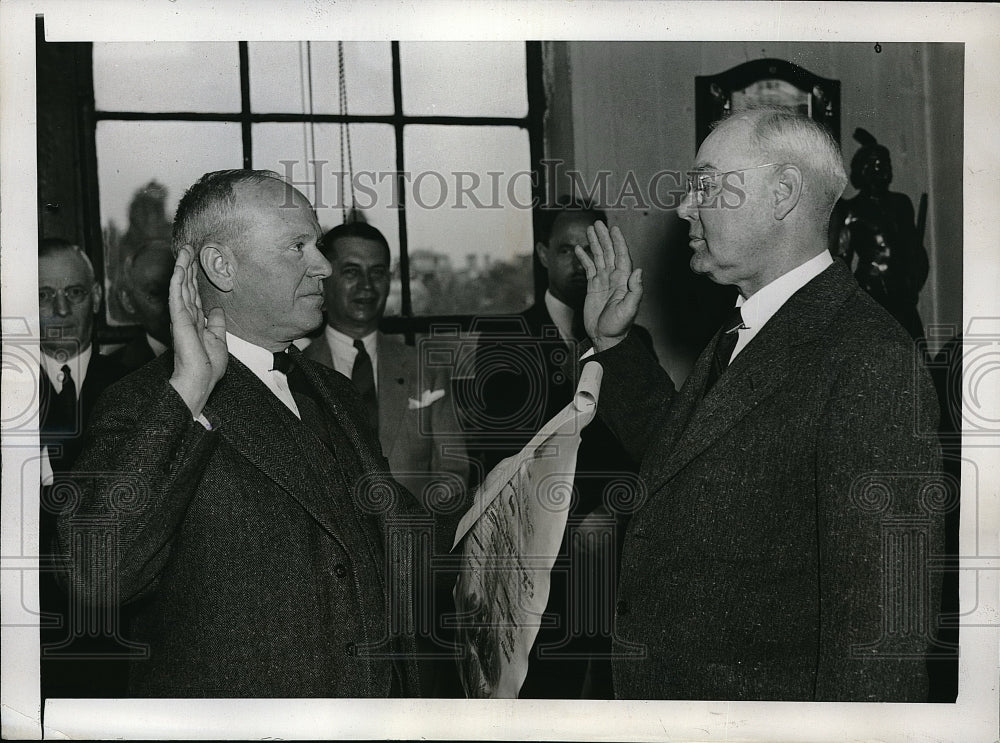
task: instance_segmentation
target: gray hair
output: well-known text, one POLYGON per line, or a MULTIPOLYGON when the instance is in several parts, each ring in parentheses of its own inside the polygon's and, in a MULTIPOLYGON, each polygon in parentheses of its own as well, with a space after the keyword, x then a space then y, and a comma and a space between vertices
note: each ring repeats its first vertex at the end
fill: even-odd
POLYGON ((846 187, 848 180, 839 146, 823 125, 791 108, 778 106, 752 106, 734 113, 734 117, 744 113, 751 115, 752 127, 749 137, 751 145, 766 155, 769 160, 786 161, 795 164, 806 172, 806 188, 812 187, 818 211, 825 210, 828 215, 846 187))
POLYGON ((236 195, 237 186, 255 185, 271 180, 287 185, 280 175, 272 171, 266 170, 232 169, 207 173, 188 189, 178 204, 173 224, 171 244, 172 252, 176 255, 181 246, 192 245, 196 251, 210 241, 240 241, 246 226, 236 195))

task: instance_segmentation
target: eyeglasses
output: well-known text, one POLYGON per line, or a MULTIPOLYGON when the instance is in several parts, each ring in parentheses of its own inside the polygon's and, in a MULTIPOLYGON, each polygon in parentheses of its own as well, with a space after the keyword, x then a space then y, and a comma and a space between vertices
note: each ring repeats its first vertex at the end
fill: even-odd
POLYGON ((686 192, 694 195, 697 200, 712 198, 718 194, 720 181, 723 177, 752 170, 778 165, 776 161, 729 171, 699 171, 686 175, 686 192))
POLYGON ((80 304, 90 296, 91 292, 90 288, 80 285, 72 285, 64 289, 56 290, 49 287, 41 287, 39 290, 39 305, 45 307, 51 307, 54 303, 57 296, 61 294, 68 302, 74 305, 80 304))

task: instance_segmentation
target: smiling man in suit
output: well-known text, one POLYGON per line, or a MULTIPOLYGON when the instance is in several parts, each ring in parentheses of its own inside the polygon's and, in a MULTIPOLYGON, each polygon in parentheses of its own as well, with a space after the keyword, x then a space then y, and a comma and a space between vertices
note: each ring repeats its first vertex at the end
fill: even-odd
POLYGON ((286 697, 369 697, 417 693, 416 669, 409 654, 413 642, 388 622, 411 604, 406 553, 387 546, 395 516, 416 504, 391 478, 357 393, 347 380, 304 358, 290 345, 322 322, 323 281, 331 272, 317 245, 321 232, 311 205, 301 193, 268 171, 233 170, 206 174, 182 197, 173 226, 173 245, 177 258, 169 290, 173 348, 112 388, 101 399, 75 472, 81 497, 59 517, 60 539, 71 563, 70 583, 79 602, 130 606, 127 638, 148 645, 148 657, 131 662, 128 693, 137 696, 286 697))
MULTIPOLYGON (((465 502, 469 465, 456 416, 449 369, 423 361, 417 348, 405 344, 401 338, 378 332, 378 324, 384 313, 390 282, 390 253, 387 241, 377 228, 357 220, 333 228, 325 234, 320 245, 333 270, 325 282, 325 329, 303 352, 307 358, 329 367, 350 378, 364 400, 370 426, 376 432, 394 477, 419 499, 434 519, 435 554, 447 554, 465 502)), ((457 685, 445 686, 446 678, 454 675, 451 658, 443 663, 426 664, 421 675, 425 695, 450 695, 457 685)), ((437 620, 451 605, 452 572, 435 576, 438 588, 430 615, 437 620)), ((427 627, 424 636, 430 652, 442 651, 433 645, 427 627)), ((440 638, 444 629, 438 625, 434 634, 440 638)))
POLYGON ((905 331, 861 289, 846 267, 826 250, 828 215, 847 182, 838 146, 816 122, 785 109, 765 108, 734 113, 711 133, 699 150, 679 216, 690 222, 691 269, 740 291, 733 317, 712 339, 679 392, 629 332, 642 293, 641 272, 634 270, 622 234, 599 223, 589 232, 591 252, 577 251, 588 272, 586 326, 605 372, 598 411, 637 459, 648 496, 631 520, 625 542, 615 619, 614 691, 620 698, 925 702, 928 690, 926 661, 937 625, 941 575, 928 569, 928 560, 942 553, 941 457, 933 436, 938 410, 928 375, 905 331))

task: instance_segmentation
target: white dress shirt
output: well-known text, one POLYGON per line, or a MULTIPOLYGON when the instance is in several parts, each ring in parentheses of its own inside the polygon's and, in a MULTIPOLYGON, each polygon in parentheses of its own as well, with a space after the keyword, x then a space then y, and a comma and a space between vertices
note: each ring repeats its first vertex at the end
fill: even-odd
MULTIPOLYGON (((357 354, 357 350, 354 346, 355 339, 327 325, 325 329, 326 338, 330 349, 335 370, 350 379, 357 354)), ((377 331, 374 331, 361 339, 371 360, 376 390, 378 393, 378 376, 377 331)))
POLYGON ((573 330, 574 309, 552 295, 550 291, 546 290, 544 297, 545 306, 549 314, 557 328, 561 336, 566 343, 572 345, 575 341, 573 330))
POLYGON ((286 375, 273 369, 273 352, 226 332, 226 338, 228 351, 241 362, 262 381, 269 390, 298 417, 301 417, 293 396, 289 388, 286 375))
POLYGON ((41 354, 42 367, 46 376, 54 388, 57 394, 61 393, 63 384, 63 377, 62 366, 67 365, 75 385, 78 398, 84 382, 93 351, 93 344, 74 357, 63 361, 59 361, 45 353, 41 354))
POLYGON ((834 260, 829 251, 825 250, 816 256, 781 276, 765 286, 746 299, 741 296, 737 299, 736 306, 741 308, 744 327, 738 331, 738 340, 729 363, 743 350, 770 319, 787 301, 796 292, 825 270, 834 260))
POLYGON ((147 343, 154 354, 154 356, 158 358, 160 356, 167 350, 168 346, 147 333, 146 336, 147 343))

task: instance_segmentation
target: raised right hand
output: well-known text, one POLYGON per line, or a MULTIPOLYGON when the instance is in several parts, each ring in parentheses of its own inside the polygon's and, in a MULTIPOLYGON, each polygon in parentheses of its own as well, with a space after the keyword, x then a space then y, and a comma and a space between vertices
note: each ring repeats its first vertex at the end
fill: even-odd
POLYGON ((196 418, 201 414, 211 391, 224 373, 228 362, 225 329, 225 315, 221 308, 213 308, 206 319, 203 311, 197 284, 197 264, 192 246, 182 246, 178 253, 169 287, 169 310, 174 353, 174 370, 170 382, 196 418))
POLYGON ((576 246, 576 254, 585 269, 588 284, 584 308, 584 327, 596 350, 600 352, 612 347, 624 339, 635 320, 642 295, 641 269, 633 270, 629 250, 621 231, 616 226, 609 232, 603 222, 599 221, 586 229, 591 250, 589 254, 580 246, 576 246))

